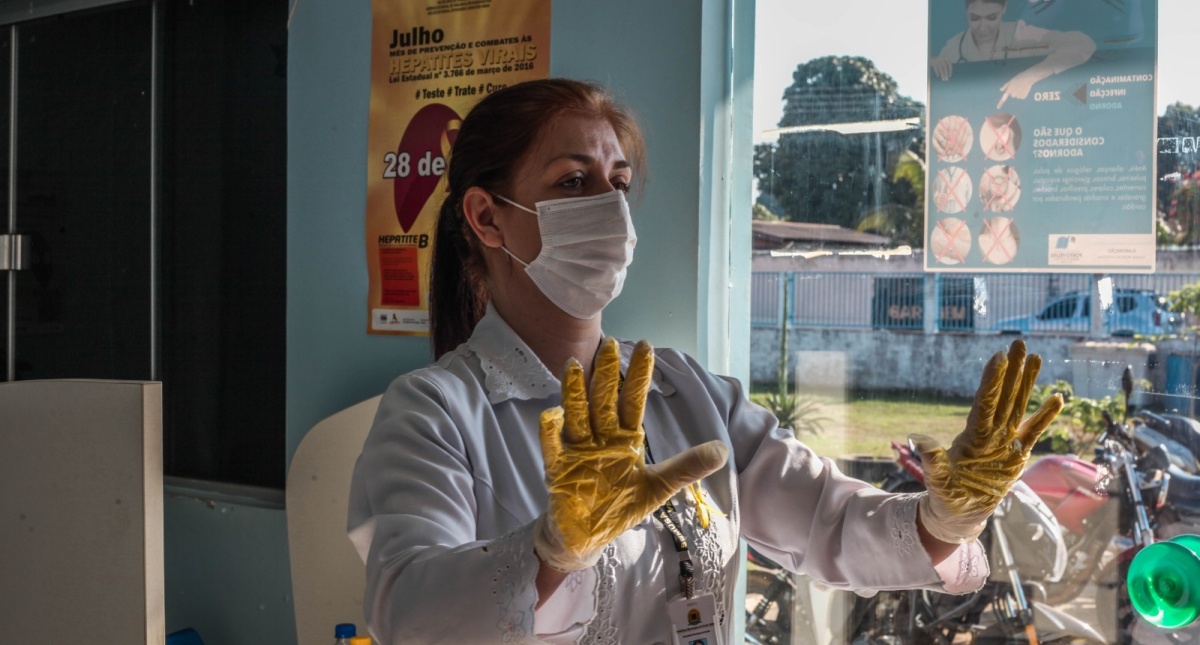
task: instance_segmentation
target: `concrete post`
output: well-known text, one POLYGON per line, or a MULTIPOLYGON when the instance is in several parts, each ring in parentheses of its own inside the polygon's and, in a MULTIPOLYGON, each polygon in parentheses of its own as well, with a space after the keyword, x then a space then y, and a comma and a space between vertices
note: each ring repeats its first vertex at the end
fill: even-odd
POLYGON ((938 320, 940 316, 941 306, 939 299, 939 291, 940 275, 935 273, 925 273, 923 283, 923 330, 925 334, 938 334, 938 320))

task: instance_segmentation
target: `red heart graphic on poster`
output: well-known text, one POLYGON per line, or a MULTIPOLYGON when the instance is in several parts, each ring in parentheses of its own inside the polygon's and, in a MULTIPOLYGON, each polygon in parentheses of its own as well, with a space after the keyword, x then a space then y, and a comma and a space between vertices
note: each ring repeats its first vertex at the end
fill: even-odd
POLYGON ((445 170, 445 161, 457 135, 460 118, 454 110, 445 105, 434 103, 421 108, 410 121, 401 139, 397 152, 396 175, 394 179, 394 201, 397 219, 404 232, 408 232, 424 207, 445 170))

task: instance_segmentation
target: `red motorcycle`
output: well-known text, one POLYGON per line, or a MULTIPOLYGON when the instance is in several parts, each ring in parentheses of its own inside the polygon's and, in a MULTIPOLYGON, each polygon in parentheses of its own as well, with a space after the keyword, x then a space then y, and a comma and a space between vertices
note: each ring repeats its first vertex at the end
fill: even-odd
MULTIPOLYGON (((1000 643, 1103 642, 1103 637, 1089 625, 1030 597, 1038 584, 1058 579, 1064 570, 1066 550, 1061 531, 1051 512, 1029 487, 1019 481, 990 518, 982 538, 987 548, 991 577, 978 592, 957 596, 919 590, 882 592, 870 598, 855 598, 846 626, 847 639, 855 645, 891 645, 906 643, 949 645, 969 634, 973 643, 1000 643)), ((919 457, 912 447, 893 442, 900 469, 885 480, 883 490, 900 493, 923 491, 924 477, 919 457)))
POLYGON ((1062 527, 1067 550, 1067 566, 1062 577, 1043 586, 1046 603, 1061 604, 1076 598, 1091 581, 1097 584, 1097 622, 1109 642, 1126 642, 1134 621, 1127 597, 1120 597, 1124 591, 1124 573, 1133 557, 1141 548, 1154 542, 1154 517, 1165 501, 1166 481, 1161 471, 1139 467, 1136 455, 1128 444, 1123 424, 1111 423, 1098 442, 1095 461, 1090 463, 1072 456, 1048 456, 1032 464, 1021 478, 1049 507, 1062 527), (1117 552, 1116 557, 1102 566, 1105 553, 1112 546, 1117 552), (1115 609, 1116 621, 1111 618, 1115 609))

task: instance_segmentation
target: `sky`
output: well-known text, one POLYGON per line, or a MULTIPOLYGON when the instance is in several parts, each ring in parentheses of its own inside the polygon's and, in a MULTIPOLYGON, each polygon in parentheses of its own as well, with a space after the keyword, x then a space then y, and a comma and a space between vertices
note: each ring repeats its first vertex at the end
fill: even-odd
MULTIPOLYGON (((928 0, 757 0, 754 96, 754 141, 763 140, 762 131, 776 127, 782 114, 782 93, 792 82, 791 76, 797 65, 813 58, 828 55, 863 56, 875 61, 876 67, 895 78, 900 93, 927 102, 927 22, 928 0)), ((1159 0, 1158 102, 1156 112, 1161 114, 1166 105, 1179 100, 1194 105, 1200 104, 1200 58, 1194 54, 1195 31, 1200 22, 1200 3, 1193 0, 1159 0)), ((959 0, 935 0, 942 3, 959 0)))

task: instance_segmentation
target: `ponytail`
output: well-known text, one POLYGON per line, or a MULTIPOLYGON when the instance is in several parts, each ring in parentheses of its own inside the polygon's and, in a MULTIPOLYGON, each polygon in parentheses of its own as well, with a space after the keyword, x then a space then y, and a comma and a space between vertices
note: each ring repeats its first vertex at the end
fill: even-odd
POLYGON ((440 209, 434 243, 429 286, 431 340, 435 359, 452 350, 468 339, 475 325, 484 313, 487 301, 487 294, 471 260, 478 257, 477 250, 472 248, 466 229, 466 222, 459 209, 460 196, 453 192, 448 194, 440 209))

